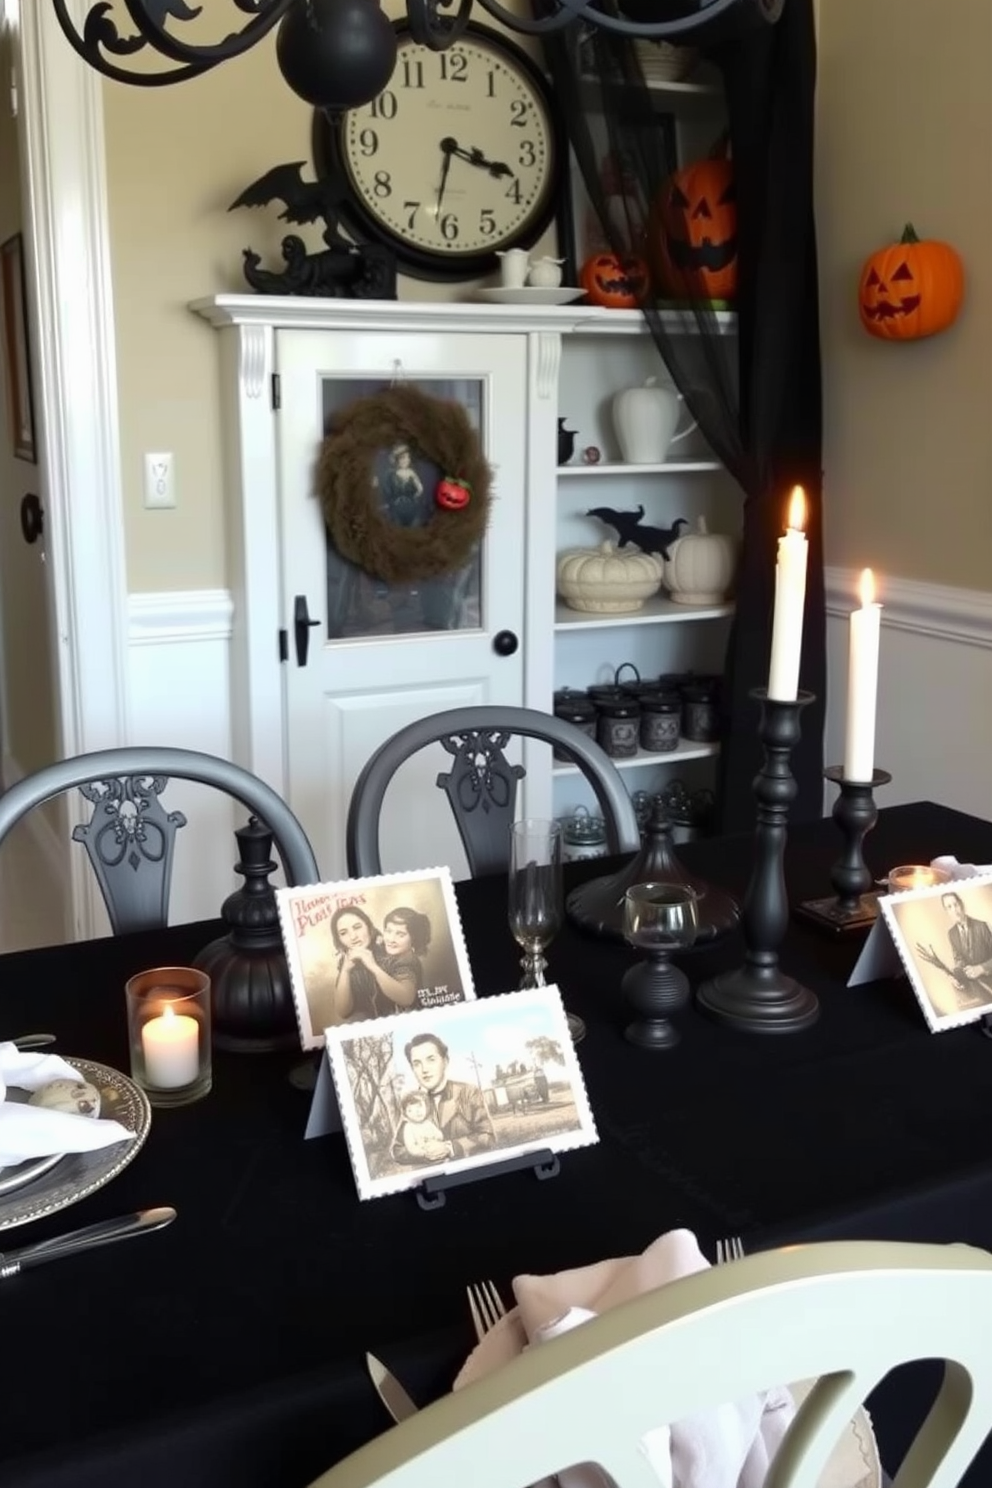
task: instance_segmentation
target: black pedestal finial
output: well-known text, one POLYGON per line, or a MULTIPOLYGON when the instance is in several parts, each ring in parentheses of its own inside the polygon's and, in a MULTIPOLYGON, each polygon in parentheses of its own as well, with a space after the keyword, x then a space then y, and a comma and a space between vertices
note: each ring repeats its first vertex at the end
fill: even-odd
POLYGON ((568 917, 577 927, 594 935, 619 940, 624 939, 624 897, 627 889, 642 883, 676 883, 694 889, 698 900, 698 924, 695 945, 707 944, 736 927, 741 916, 736 901, 727 893, 688 871, 675 854, 672 841, 670 816, 663 802, 655 798, 641 851, 620 872, 581 884, 569 893, 566 904, 568 917))
POLYGON ((705 1013, 742 1031, 778 1033, 799 1031, 816 1020, 820 1009, 815 994, 778 970, 778 949, 788 926, 789 908, 784 872, 788 811, 798 790, 788 760, 800 736, 800 710, 813 700, 813 694, 801 691, 796 701, 774 700, 763 689, 753 689, 750 695, 762 703, 759 736, 764 747, 764 763, 752 787, 758 804, 754 844, 755 861, 742 909, 742 927, 746 948, 744 966, 704 983, 696 993, 697 1004, 705 1013))
POLYGON ((819 898, 802 902, 796 910, 799 915, 836 934, 869 929, 878 915, 878 893, 872 892, 873 876, 863 859, 863 841, 877 823, 878 809, 874 799, 874 789, 891 781, 891 775, 883 770, 874 770, 871 782, 855 782, 844 779, 842 767, 833 766, 824 771, 825 778, 841 788, 832 808, 832 816, 844 837, 844 850, 831 869, 831 883, 836 892, 836 898, 819 898))
POLYGON ((298 1033, 289 971, 283 947, 274 891, 267 878, 278 866, 271 858, 273 833, 252 815, 247 825, 234 832, 239 846, 239 859, 234 871, 244 876, 244 886, 225 900, 220 915, 231 931, 208 945, 197 956, 193 964, 211 977, 213 1043, 216 1047, 236 1052, 269 1052, 298 1047, 298 1033))

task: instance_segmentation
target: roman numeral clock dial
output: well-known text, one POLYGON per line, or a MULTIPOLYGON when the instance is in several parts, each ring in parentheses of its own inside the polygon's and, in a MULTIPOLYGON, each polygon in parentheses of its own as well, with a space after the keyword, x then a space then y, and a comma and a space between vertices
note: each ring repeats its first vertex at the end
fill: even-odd
POLYGON ((389 84, 371 103, 333 120, 317 115, 318 167, 335 169, 346 185, 346 216, 358 233, 389 245, 404 271, 428 279, 471 278, 497 268, 496 251, 533 245, 555 214, 565 152, 561 124, 548 83, 533 62, 514 44, 475 24, 445 52, 434 52, 414 42, 402 24, 398 24, 398 60, 389 84))

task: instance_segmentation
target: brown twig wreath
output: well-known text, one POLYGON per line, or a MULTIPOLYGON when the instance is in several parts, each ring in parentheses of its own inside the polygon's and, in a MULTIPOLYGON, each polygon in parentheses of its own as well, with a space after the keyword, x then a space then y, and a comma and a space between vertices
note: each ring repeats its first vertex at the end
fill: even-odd
POLYGON ((316 486, 330 535, 339 552, 374 577, 389 583, 403 583, 453 572, 465 567, 485 532, 490 508, 491 472, 464 407, 429 395, 411 385, 399 385, 379 394, 358 399, 335 417, 321 447, 316 469, 316 486), (376 454, 406 444, 442 472, 436 492, 428 492, 433 511, 424 525, 400 525, 385 512, 374 479, 373 464, 376 454))

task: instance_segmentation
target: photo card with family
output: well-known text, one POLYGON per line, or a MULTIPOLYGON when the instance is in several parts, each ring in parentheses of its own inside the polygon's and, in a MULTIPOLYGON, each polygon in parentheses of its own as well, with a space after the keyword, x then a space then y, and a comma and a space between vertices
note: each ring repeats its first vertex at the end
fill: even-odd
POLYGON ((886 896, 879 901, 885 922, 930 1029, 939 1032, 971 1022, 992 1013, 992 875, 982 875, 886 896))
POLYGON ((389 1020, 327 1029, 327 1053, 359 1195, 365 1200, 416 1187, 434 1175, 477 1168, 534 1151, 564 1152, 599 1141, 558 989, 548 986, 403 1014, 389 1020))
POLYGON ((323 1046, 325 1029, 396 1015, 413 1009, 430 1010, 474 999, 475 992, 450 870, 438 868, 275 890, 283 936, 303 1049, 323 1046))

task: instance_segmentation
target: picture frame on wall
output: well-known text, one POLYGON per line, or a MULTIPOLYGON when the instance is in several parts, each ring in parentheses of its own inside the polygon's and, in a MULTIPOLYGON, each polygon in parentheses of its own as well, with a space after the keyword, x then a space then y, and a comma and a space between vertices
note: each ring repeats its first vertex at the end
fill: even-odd
POLYGON ((22 235, 17 233, 0 245, 0 308, 2 315, 4 358, 4 376, 7 392, 8 417, 13 453, 18 458, 35 464, 37 459, 31 377, 31 367, 26 288, 22 235))

